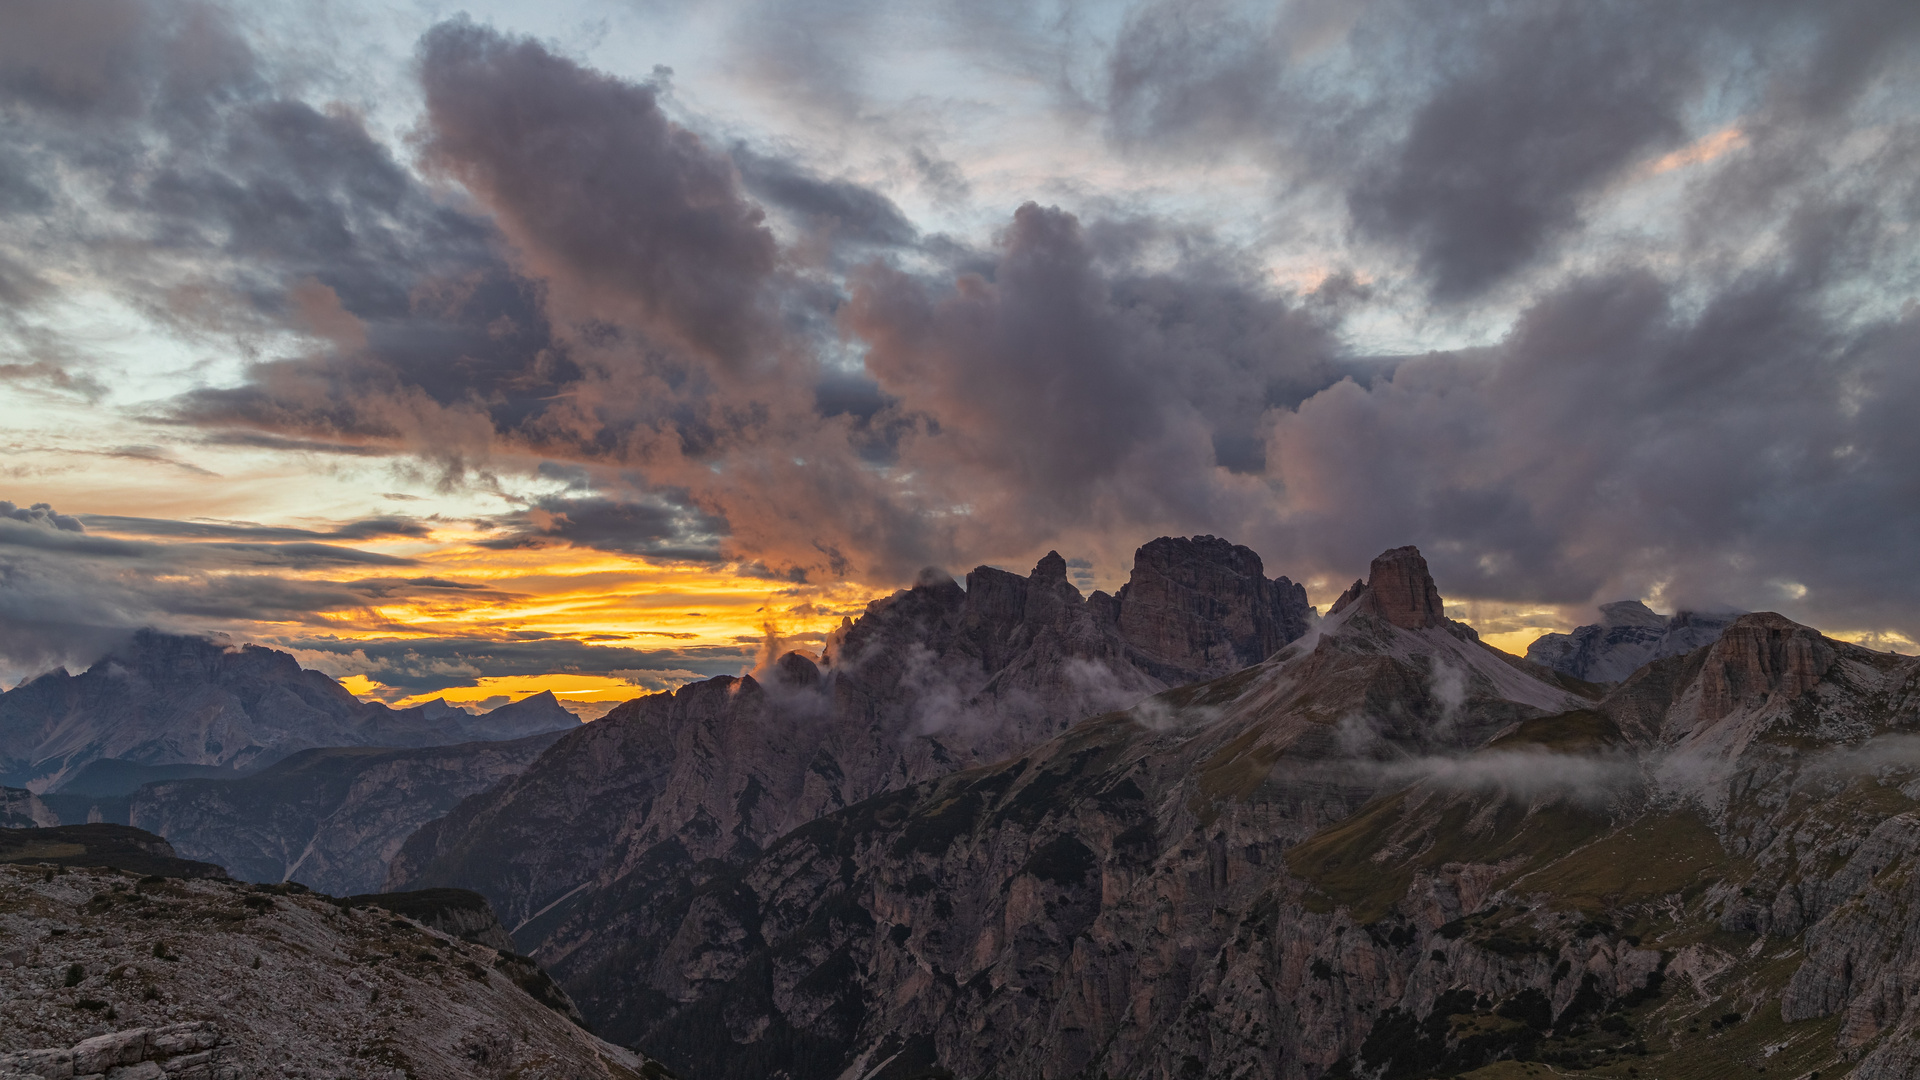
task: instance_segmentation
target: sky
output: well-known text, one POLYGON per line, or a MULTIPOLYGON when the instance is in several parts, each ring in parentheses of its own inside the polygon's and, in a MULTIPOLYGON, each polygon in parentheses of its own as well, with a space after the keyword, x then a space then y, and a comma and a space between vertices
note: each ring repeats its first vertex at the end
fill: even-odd
POLYGON ((0 681, 90 662, 141 625, 273 644, 374 698, 496 700, 551 687, 576 700, 612 700, 742 668, 771 641, 801 647, 926 568, 1027 567, 1055 548, 1087 591, 1124 583, 1134 547, 1158 535, 1225 535, 1328 604, 1384 548, 1419 545, 1454 613, 1506 649, 1592 619, 1598 602, 1776 611, 1869 646, 1913 652, 1920 623, 1920 7, 1909 0, 1170 3, 574 0, 528 3, 14 1, 0 19, 0 681))

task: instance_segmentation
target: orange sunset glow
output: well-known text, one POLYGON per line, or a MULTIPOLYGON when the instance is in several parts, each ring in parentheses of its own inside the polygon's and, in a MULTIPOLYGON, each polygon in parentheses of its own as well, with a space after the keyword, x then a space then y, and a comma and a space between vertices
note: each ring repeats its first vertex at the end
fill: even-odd
MULTIPOLYGON (((345 577, 336 570, 280 571, 281 579, 361 587, 375 597, 359 608, 253 620, 249 636, 264 642, 287 642, 319 636, 347 647, 355 642, 454 639, 481 642, 531 637, 570 639, 592 645, 692 648, 738 652, 744 663, 770 632, 794 648, 814 642, 883 592, 848 582, 801 584, 753 575, 741 564, 676 562, 561 545, 500 549, 480 546, 488 531, 455 523, 431 528, 424 536, 356 543, 355 550, 409 560, 416 568, 397 589, 390 574, 345 577)), ((309 665, 333 670, 353 694, 405 706, 440 697, 456 704, 514 700, 548 690, 566 702, 616 702, 704 677, 707 673, 678 667, 610 675, 561 670, 536 675, 472 676, 467 685, 409 694, 364 672, 352 671, 352 652, 343 660, 295 647, 291 651, 309 665)), ((97 535, 114 536, 111 527, 100 527, 97 535)))

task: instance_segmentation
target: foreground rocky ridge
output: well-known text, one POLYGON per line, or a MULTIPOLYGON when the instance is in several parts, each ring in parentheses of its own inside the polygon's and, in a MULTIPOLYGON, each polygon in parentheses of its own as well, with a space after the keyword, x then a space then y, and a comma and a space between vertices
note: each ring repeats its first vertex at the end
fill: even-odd
POLYGON ((117 759, 143 765, 196 764, 242 769, 263 767, 305 748, 348 746, 416 747, 518 737, 578 726, 578 720, 557 706, 516 704, 478 717, 449 708, 393 710, 381 704, 361 702, 324 673, 301 669, 292 656, 252 644, 234 648, 203 639, 140 631, 125 645, 76 677, 60 669, 0 694, 0 783, 47 793, 98 759, 117 759))
POLYGON ((903 788, 817 819, 735 866, 713 863, 599 893, 543 956, 598 1024, 686 1071, 709 1077, 965 1076, 1408 1077, 1464 1075, 1503 1059, 1549 1062, 1561 1073, 1708 1078, 1755 1070, 1875 1079, 1914 1075, 1920 1007, 1905 991, 1920 974, 1905 934, 1919 887, 1908 866, 1920 826, 1920 661, 1856 648, 1769 613, 1741 617, 1711 646, 1649 665, 1609 693, 1493 652, 1444 618, 1416 552, 1390 552, 1317 633, 1254 668, 1084 723, 1009 762, 903 788))
POLYGON ((597 1039, 568 1018, 537 968, 522 959, 452 936, 378 906, 345 906, 301 890, 263 889, 226 881, 142 877, 104 868, 56 870, 0 864, 0 1048, 0 1070, 47 1078, 89 1073, 138 1080, 172 1077, 336 1077, 491 1078, 500 1076, 653 1080, 668 1074, 646 1059, 597 1039), (553 999, 543 1004, 526 986, 553 999))
POLYGON ((1166 686, 1240 669, 1307 631, 1312 612, 1299 585, 1266 578, 1257 554, 1214 537, 1157 540, 1138 549, 1131 581, 1114 597, 1098 591, 1084 599, 1067 579, 1065 561, 1050 552, 1026 578, 986 566, 969 573, 966 588, 938 573, 870 607, 831 636, 821 657, 790 653, 745 679, 714 679, 627 703, 559 743, 524 774, 468 801, 412 838, 394 860, 388 888, 458 885, 487 894, 525 947, 566 948, 550 937, 603 933, 575 916, 604 891, 686 880, 703 861, 748 859, 766 842, 820 815, 915 781, 999 757, 1055 735, 1084 716, 1133 702, 1166 686))

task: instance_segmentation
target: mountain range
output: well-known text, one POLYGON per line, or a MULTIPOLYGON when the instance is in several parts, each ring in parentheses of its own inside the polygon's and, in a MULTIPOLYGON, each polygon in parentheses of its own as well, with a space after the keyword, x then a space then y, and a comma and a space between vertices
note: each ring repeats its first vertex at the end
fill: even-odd
POLYGON ((95 762, 110 758, 134 766, 202 765, 237 771, 262 768, 306 748, 351 746, 424 747, 478 740, 513 739, 579 723, 549 698, 530 707, 520 703, 478 716, 440 704, 400 710, 358 699, 328 675, 301 668, 292 655, 255 645, 233 647, 207 639, 142 631, 77 676, 58 669, 0 694, 0 784, 43 792, 56 791, 95 762))
POLYGON ((914 587, 877 601, 831 636, 819 657, 791 651, 768 668, 742 678, 718 678, 629 702, 558 743, 526 772, 476 797, 415 835, 394 859, 388 889, 457 883, 488 895, 522 945, 566 952, 581 934, 606 940, 601 911, 629 893, 650 896, 700 876, 699 865, 739 863, 798 825, 907 784, 993 760, 1063 732, 1075 721, 1181 683, 1238 670, 1307 632, 1312 615, 1301 586, 1267 577, 1258 556, 1244 547, 1205 537, 1157 540, 1138 549, 1129 582, 1114 595, 1078 593, 1059 554, 1049 552, 1026 578, 983 565, 969 573, 965 589, 944 574, 926 573, 914 587))
MULTIPOLYGON (((1051 552, 1026 576, 981 566, 961 583, 934 571, 844 623, 819 652, 771 656, 750 671, 628 701, 598 720, 491 742, 451 741, 474 720, 351 705, 278 653, 146 637, 148 655, 199 658, 177 681, 127 680, 107 662, 0 707, 16 730, 50 715, 21 769, 71 785, 140 782, 127 811, 186 855, 262 880, 298 879, 333 892, 465 888, 486 897, 519 948, 552 973, 595 1031, 690 1079, 907 1080, 914 1078, 1418 1078, 1823 1076, 1878 1080, 1920 1074, 1920 948, 1906 933, 1920 907, 1920 661, 1835 640, 1774 613, 1659 616, 1635 601, 1603 606, 1601 623, 1541 639, 1524 659, 1494 650, 1454 619, 1417 549, 1388 550, 1322 616, 1246 547, 1202 536, 1144 544, 1124 589, 1081 595, 1051 552), (191 742, 237 708, 249 751, 190 758, 191 742), (121 701, 138 739, 70 703, 121 701), (160 777, 154 770, 238 764, 250 775, 160 777), (285 747, 343 733, 412 743, 285 747)), ((19 790, 2 807, 17 826, 50 819, 47 799, 19 790)))
POLYGON ((1566 634, 1548 633, 1535 640, 1527 649, 1525 658, 1575 677, 1598 682, 1620 682, 1649 662, 1687 653, 1713 643, 1741 613, 1680 611, 1671 616, 1661 616, 1636 599, 1600 605, 1601 622, 1584 626, 1566 634))
MULTIPOLYGON (((1504 1075, 1502 1061, 1546 1064, 1565 1074, 1725 1077, 1733 1069, 1911 1076, 1917 1064, 1908 1037, 1920 1016, 1905 1004, 1920 963, 1901 943, 1915 884, 1903 861, 1920 818, 1920 661, 1857 648, 1768 613, 1735 617, 1707 644, 1597 684, 1498 652, 1446 616, 1424 561, 1410 548, 1376 559, 1370 574, 1306 634, 1258 663, 1104 712, 1011 756, 910 782, 766 838, 734 827, 642 832, 579 830, 563 812, 568 794, 644 831, 674 780, 668 744, 676 724, 762 723, 781 695, 837 701, 831 668, 789 657, 763 685, 704 683, 631 706, 558 744, 528 771, 422 831, 397 859, 391 881, 467 883, 519 912, 518 936, 615 1039, 643 1047, 677 1070, 703 1077, 1274 1077, 1504 1075), (538 838, 583 861, 603 860, 594 876, 527 889, 541 877, 515 861, 538 838)), ((910 593, 880 611, 933 600, 910 593)))

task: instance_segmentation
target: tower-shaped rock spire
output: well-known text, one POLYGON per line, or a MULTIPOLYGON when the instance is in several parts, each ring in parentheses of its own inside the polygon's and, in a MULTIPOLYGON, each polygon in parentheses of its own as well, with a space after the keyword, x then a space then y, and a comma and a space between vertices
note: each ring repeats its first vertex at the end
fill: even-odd
POLYGON ((1399 627, 1414 630, 1440 626, 1444 620, 1443 603, 1424 559, 1416 547, 1406 546, 1384 552, 1373 560, 1365 586, 1357 581, 1330 608, 1329 614, 1336 613, 1355 603, 1361 604, 1363 609, 1399 627))

